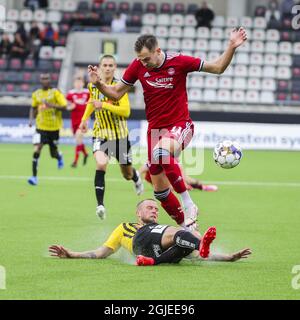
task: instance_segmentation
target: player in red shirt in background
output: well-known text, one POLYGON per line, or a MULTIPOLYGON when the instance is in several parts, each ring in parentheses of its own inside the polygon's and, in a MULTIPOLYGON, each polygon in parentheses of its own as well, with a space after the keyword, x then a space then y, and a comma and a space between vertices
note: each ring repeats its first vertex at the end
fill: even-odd
POLYGON ((76 169, 79 157, 81 151, 84 157, 83 160, 83 165, 85 165, 87 161, 88 155, 85 146, 83 142, 83 138, 84 134, 79 128, 81 121, 83 115, 85 111, 86 105, 90 97, 89 90, 83 87, 85 83, 82 77, 76 77, 74 81, 74 88, 68 92, 66 98, 69 103, 67 109, 71 111, 71 120, 72 130, 76 140, 75 157, 73 162, 71 166, 76 169))
POLYGON ((160 201, 162 206, 167 212, 179 225, 184 226, 192 230, 196 227, 198 209, 189 195, 180 168, 176 159, 180 153, 188 144, 192 138, 194 127, 189 114, 186 87, 186 77, 189 72, 200 71, 216 74, 222 74, 230 63, 237 48, 248 39, 244 28, 235 28, 230 35, 228 45, 224 53, 214 61, 204 61, 200 59, 175 53, 170 53, 162 51, 158 44, 156 37, 152 35, 143 35, 138 38, 134 48, 137 56, 127 68, 120 82, 114 86, 109 86, 101 80, 97 67, 89 66, 88 71, 92 82, 104 95, 117 100, 127 93, 138 79, 142 84, 148 124, 148 165, 153 185, 155 198, 160 201), (180 195, 184 211, 182 213, 181 204, 169 187, 170 182, 175 191, 180 195))

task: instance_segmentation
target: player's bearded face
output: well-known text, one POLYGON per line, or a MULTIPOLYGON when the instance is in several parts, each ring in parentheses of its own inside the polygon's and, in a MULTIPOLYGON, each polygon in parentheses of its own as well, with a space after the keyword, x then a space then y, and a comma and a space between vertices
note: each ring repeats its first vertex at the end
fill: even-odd
POLYGON ((45 88, 49 87, 50 85, 50 78, 48 77, 41 77, 40 79, 41 85, 45 88))
POLYGON ((145 223, 148 223, 157 222, 158 214, 158 208, 155 202, 148 202, 150 203, 145 203, 140 213, 141 220, 145 223))

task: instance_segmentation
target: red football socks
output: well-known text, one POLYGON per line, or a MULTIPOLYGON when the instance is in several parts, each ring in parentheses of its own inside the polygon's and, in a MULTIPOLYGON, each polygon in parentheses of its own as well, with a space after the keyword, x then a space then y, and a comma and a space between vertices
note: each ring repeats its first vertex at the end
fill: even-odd
POLYGON ((184 213, 181 207, 181 205, 179 201, 175 195, 173 194, 175 193, 170 192, 168 196, 165 198, 160 200, 162 206, 172 219, 175 220, 178 225, 181 225, 184 221, 184 213))

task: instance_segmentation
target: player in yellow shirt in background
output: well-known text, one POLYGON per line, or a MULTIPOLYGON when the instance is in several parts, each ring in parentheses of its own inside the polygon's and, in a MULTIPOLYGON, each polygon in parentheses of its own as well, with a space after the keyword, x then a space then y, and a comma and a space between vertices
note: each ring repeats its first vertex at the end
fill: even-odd
MULTIPOLYGON (((136 192, 139 196, 143 191, 143 183, 138 171, 132 165, 132 160, 131 147, 128 135, 127 119, 130 114, 130 105, 127 93, 118 101, 111 101, 100 92, 93 83, 89 83, 88 87, 90 94, 90 99, 83 116, 80 128, 85 133, 88 128, 87 120, 95 110, 95 120, 93 130, 93 152, 96 163, 96 168, 94 184, 97 202, 96 213, 100 219, 105 219, 106 215, 106 210, 104 206, 105 180, 105 174, 110 157, 114 157, 118 160, 123 177, 127 180, 133 180, 136 192)), ((115 58, 110 55, 105 55, 100 59, 99 66, 100 76, 107 84, 114 85, 119 82, 113 77, 117 67, 115 58)))
POLYGON ((32 106, 30 110, 29 121, 29 126, 32 126, 34 118, 36 119, 36 131, 33 137, 34 150, 32 164, 32 175, 28 180, 29 185, 37 185, 38 182, 37 177, 37 172, 38 162, 42 149, 45 144, 49 144, 50 153, 51 157, 57 159, 59 169, 63 168, 64 165, 62 153, 58 151, 59 131, 62 127, 63 123, 62 116, 62 111, 67 107, 67 102, 63 94, 57 89, 51 87, 50 82, 51 84, 50 74, 46 73, 40 75, 40 81, 42 88, 37 90, 32 93, 32 106))

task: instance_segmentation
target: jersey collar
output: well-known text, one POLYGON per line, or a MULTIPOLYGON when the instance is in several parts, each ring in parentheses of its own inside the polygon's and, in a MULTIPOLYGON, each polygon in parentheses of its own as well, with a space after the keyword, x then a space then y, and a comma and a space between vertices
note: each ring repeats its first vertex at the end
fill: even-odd
POLYGON ((167 55, 163 50, 162 52, 164 56, 163 62, 162 62, 160 66, 159 64, 159 66, 154 68, 153 70, 161 68, 164 64, 166 60, 167 56, 167 55))

